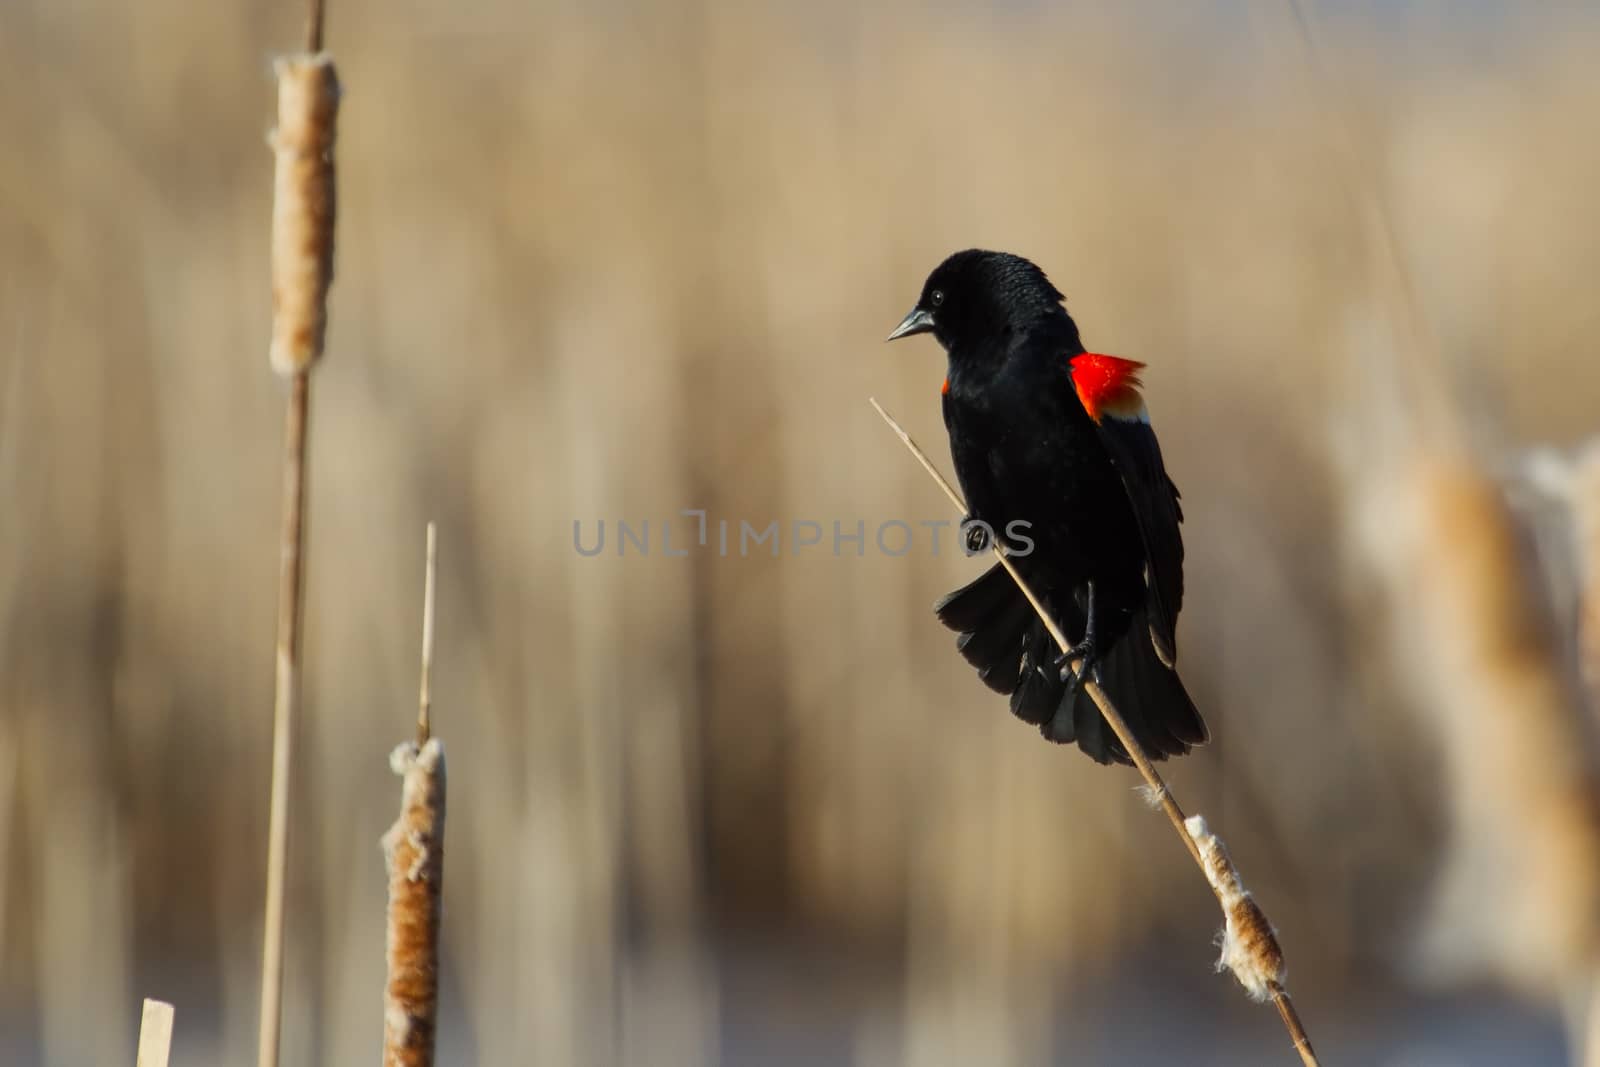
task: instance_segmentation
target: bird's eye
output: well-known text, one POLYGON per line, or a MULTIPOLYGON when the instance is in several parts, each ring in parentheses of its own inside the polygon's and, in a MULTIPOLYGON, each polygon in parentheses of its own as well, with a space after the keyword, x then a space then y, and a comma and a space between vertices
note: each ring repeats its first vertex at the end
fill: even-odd
POLYGON ((942 305, 945 295, 942 290, 933 290, 930 295, 930 303, 936 308, 942 305))

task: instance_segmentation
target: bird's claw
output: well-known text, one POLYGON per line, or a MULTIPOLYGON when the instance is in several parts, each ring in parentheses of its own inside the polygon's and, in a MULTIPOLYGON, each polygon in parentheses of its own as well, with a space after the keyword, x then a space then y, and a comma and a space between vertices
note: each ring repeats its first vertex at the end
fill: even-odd
POLYGON ((1064 652, 1055 659, 1054 664, 1059 673, 1060 681, 1069 685, 1069 693, 1075 694, 1085 677, 1091 679, 1098 685, 1103 684, 1100 666, 1100 656, 1096 641, 1090 639, 1086 639, 1064 652), (1072 665, 1074 658, 1080 661, 1078 670, 1074 671, 1072 665))

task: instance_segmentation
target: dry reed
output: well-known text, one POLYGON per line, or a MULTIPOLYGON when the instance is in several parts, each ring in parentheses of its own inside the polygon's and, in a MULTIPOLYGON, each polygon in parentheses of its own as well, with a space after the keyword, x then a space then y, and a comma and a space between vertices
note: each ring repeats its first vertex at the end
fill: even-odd
POLYGON ((294 742, 299 697, 304 571, 304 541, 310 370, 322 352, 325 335, 327 290, 331 280, 335 213, 333 153, 339 89, 331 59, 322 53, 322 4, 313 0, 308 21, 306 54, 288 56, 278 61, 278 125, 272 139, 275 159, 272 253, 273 329, 269 357, 274 370, 291 381, 285 420, 272 764, 258 1041, 258 1067, 276 1067, 279 1058, 285 942, 285 907, 294 742))
MULTIPOLYGON (((1304 1066, 1313 1067, 1319 1062, 1284 983, 1286 972, 1283 954, 1270 921, 1244 888, 1221 840, 1211 833, 1203 817, 1186 818, 1165 782, 1102 687, 1091 678, 1081 684, 1132 759, 1145 784, 1145 796, 1165 813, 1225 911, 1219 967, 1230 970, 1255 1000, 1272 1000, 1304 1066)), ((874 398, 869 401, 963 516, 968 513, 964 501, 897 421, 874 398)), ((1018 585, 1060 649, 1065 653, 1072 644, 997 542, 990 549, 1018 585)), ((1081 669, 1081 660, 1073 659, 1069 664, 1074 673, 1081 669)))
POLYGON ((431 678, 436 560, 436 529, 431 522, 427 528, 420 690, 416 740, 403 743, 391 752, 390 768, 403 779, 400 817, 382 837, 388 880, 387 937, 383 1064, 387 1067, 429 1067, 433 1062, 437 1028, 438 962, 446 805, 446 771, 442 742, 431 734, 431 678))

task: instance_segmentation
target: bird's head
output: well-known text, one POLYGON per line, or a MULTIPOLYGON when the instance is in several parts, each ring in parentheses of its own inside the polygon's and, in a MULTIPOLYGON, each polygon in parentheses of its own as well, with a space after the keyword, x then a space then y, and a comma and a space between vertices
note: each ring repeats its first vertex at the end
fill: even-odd
POLYGON ((888 341, 930 331, 948 352, 971 351, 1001 343, 1009 336, 1055 316, 1065 317, 1061 294, 1038 267, 1026 259, 1010 254, 973 249, 952 254, 928 276, 916 305, 889 336, 888 341))

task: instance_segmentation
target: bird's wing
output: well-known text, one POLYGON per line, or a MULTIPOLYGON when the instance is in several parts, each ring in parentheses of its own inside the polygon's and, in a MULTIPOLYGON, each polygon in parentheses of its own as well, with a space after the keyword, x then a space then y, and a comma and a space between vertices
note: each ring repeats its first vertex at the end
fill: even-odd
POLYGON ((1147 562, 1146 583, 1150 597, 1150 636, 1160 658, 1170 667, 1176 660, 1175 628, 1184 593, 1182 568, 1184 555, 1180 526, 1183 519, 1179 491, 1165 471, 1159 444, 1146 415, 1141 411, 1137 417, 1120 417, 1108 414, 1097 422, 1098 433, 1122 479, 1144 539, 1147 562))

